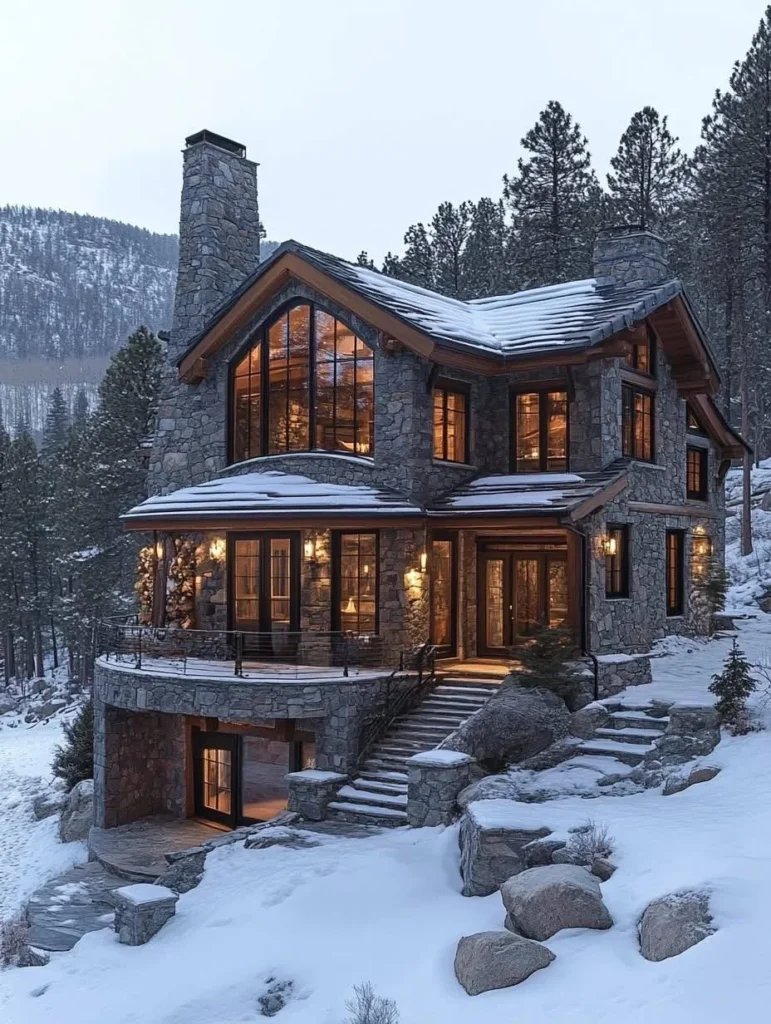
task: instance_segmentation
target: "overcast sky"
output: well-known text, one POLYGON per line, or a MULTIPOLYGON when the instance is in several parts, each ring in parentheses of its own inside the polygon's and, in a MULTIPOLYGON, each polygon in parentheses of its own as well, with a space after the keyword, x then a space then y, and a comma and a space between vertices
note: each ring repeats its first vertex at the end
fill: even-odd
POLYGON ((726 85, 732 63, 745 53, 766 5, 760 0, 245 0, 0 0, 0 201, 103 215, 164 232, 177 231, 183 137, 206 127, 246 144, 249 157, 258 161, 261 214, 270 239, 294 238, 351 259, 364 247, 379 260, 389 249, 400 251, 406 226, 429 218, 440 201, 499 196, 501 174, 515 170, 520 140, 549 100, 558 98, 580 123, 589 140, 598 171, 603 172, 632 113, 647 103, 658 107, 688 150, 694 146, 715 89, 726 85))

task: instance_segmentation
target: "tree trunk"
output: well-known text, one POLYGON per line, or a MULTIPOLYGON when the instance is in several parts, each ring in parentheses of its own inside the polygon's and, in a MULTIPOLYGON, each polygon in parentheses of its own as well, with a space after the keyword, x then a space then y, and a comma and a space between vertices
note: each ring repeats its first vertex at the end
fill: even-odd
MULTIPOLYGON (((745 449, 743 457, 743 497, 741 531, 741 549, 743 557, 753 552, 751 509, 751 472, 752 464, 750 452, 745 449)), ((742 424, 742 433, 746 440, 748 436, 749 428, 749 393, 746 366, 743 366, 741 372, 742 424)))

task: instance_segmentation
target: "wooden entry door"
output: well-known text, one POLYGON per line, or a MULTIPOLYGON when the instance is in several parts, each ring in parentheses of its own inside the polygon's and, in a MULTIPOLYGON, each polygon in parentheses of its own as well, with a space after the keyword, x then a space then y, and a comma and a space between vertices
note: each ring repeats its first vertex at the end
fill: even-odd
POLYGON ((567 553, 561 550, 481 550, 478 561, 478 605, 479 611, 478 634, 478 649, 480 654, 499 656, 531 636, 545 625, 556 627, 562 625, 568 618, 569 611, 567 561, 567 553))
POLYGON ((235 828, 239 817, 239 769, 238 765, 239 751, 238 736, 234 733, 193 731, 193 765, 195 808, 196 816, 210 820, 235 828))
POLYGON ((277 658, 292 656, 296 647, 299 624, 300 566, 300 533, 286 533, 265 533, 246 535, 233 535, 230 539, 229 560, 231 588, 230 620, 232 629, 245 634, 245 649, 250 653, 277 658))

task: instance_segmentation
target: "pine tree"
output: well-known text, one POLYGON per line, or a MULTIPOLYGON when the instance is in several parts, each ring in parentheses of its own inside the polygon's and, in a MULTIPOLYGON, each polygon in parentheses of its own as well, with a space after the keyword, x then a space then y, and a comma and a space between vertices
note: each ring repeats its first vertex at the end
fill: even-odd
POLYGON ((369 269, 375 269, 374 261, 370 259, 366 250, 361 250, 357 257, 356 262, 357 265, 365 267, 369 269))
POLYGON ((647 106, 634 114, 620 141, 618 151, 611 161, 613 171, 607 176, 611 197, 611 206, 614 218, 621 223, 634 224, 646 229, 666 231, 667 222, 682 196, 688 164, 684 154, 676 147, 677 139, 669 132, 666 116, 662 117, 653 107, 647 106))
POLYGON ((752 677, 751 667, 744 653, 738 646, 735 639, 727 656, 722 672, 713 676, 709 689, 718 697, 715 706, 722 723, 735 732, 746 731, 746 701, 758 685, 752 677))
POLYGON ((529 156, 519 159, 517 176, 504 176, 504 196, 511 210, 518 255, 517 274, 521 287, 536 287, 590 276, 592 247, 601 211, 601 191, 591 163, 587 142, 578 125, 558 102, 550 101, 534 126, 521 141, 529 156))
POLYGON ((462 202, 457 207, 446 201, 440 205, 431 222, 430 232, 433 268, 434 288, 443 294, 454 297, 461 297, 463 289, 462 284, 462 267, 465 248, 469 233, 472 208, 469 202, 462 202))
POLYGON ((65 744, 56 747, 52 764, 52 771, 55 776, 64 780, 69 790, 80 782, 94 777, 93 749, 94 745, 93 708, 91 701, 87 701, 82 707, 75 719, 70 723, 65 722, 62 727, 65 735, 65 744))
POLYGON ((85 389, 81 387, 77 391, 74 404, 72 418, 73 424, 79 428, 83 427, 88 419, 89 409, 88 398, 85 389))
POLYGON ((576 642, 574 632, 568 628, 543 626, 524 644, 512 653, 523 669, 516 677, 516 683, 527 688, 539 687, 548 689, 563 699, 572 710, 578 706, 577 702, 581 692, 581 685, 579 671, 574 661, 576 642))
POLYGON ((397 263, 391 265, 390 269, 398 271, 397 275, 402 279, 414 284, 431 289, 435 288, 435 280, 434 259, 432 245, 427 231, 422 222, 409 227, 404 235, 405 254, 397 263))
POLYGON ((41 449, 44 459, 50 463, 55 463, 66 442, 69 423, 69 413, 60 388, 56 387, 52 393, 43 433, 41 449))
POLYGON ((472 209, 467 241, 464 249, 461 269, 462 295, 468 298, 479 298, 504 294, 513 290, 513 271, 509 264, 507 244, 509 232, 505 220, 503 202, 483 197, 472 209))

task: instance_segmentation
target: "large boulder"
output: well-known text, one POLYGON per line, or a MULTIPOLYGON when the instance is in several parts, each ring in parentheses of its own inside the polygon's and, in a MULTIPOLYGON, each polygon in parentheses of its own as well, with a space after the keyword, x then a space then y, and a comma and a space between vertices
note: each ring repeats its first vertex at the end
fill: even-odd
POLYGON ((93 806, 94 784, 92 779, 79 782, 69 793, 61 814, 59 825, 59 836, 62 842, 68 842, 86 839, 93 822, 93 806))
POLYGON ((535 867, 513 877, 502 886, 501 893, 511 927, 523 936, 541 941, 566 928, 608 929, 614 923, 602 900, 599 881, 584 867, 566 864, 554 864, 550 866, 535 867))
POLYGON ((570 730, 573 735, 585 739, 590 739, 595 737, 597 729, 607 727, 610 720, 610 714, 606 707, 599 703, 594 702, 574 712, 570 715, 570 730))
POLYGON ((681 891, 662 897, 650 903, 644 912, 639 925, 640 951, 647 960, 657 962, 678 955, 716 931, 710 914, 708 893, 695 891, 681 891))
POLYGON ((527 689, 515 684, 501 685, 500 690, 475 714, 468 719, 443 745, 447 749, 457 750, 475 757, 480 764, 495 770, 507 764, 519 762, 534 755, 567 736, 570 724, 570 715, 564 701, 549 690, 542 688, 527 689))
POLYGON ((62 810, 67 800, 67 794, 56 790, 48 790, 37 795, 33 800, 33 814, 38 821, 52 816, 62 810))
POLYGON ((555 958, 554 954, 546 947, 521 936, 505 931, 489 931, 462 937, 457 948, 454 965, 457 979, 469 995, 476 995, 488 991, 518 985, 536 971, 548 966, 555 958))
POLYGON ((460 850, 460 868, 463 881, 463 896, 486 896, 496 892, 505 881, 513 875, 525 870, 526 864, 525 848, 534 841, 550 834, 550 828, 524 828, 513 819, 512 812, 516 813, 516 805, 509 801, 486 801, 469 805, 461 821, 459 836, 460 850))
POLYGON ((683 791, 691 786, 713 780, 722 770, 717 766, 703 765, 687 771, 679 771, 667 777, 662 788, 663 795, 671 795, 683 791))

